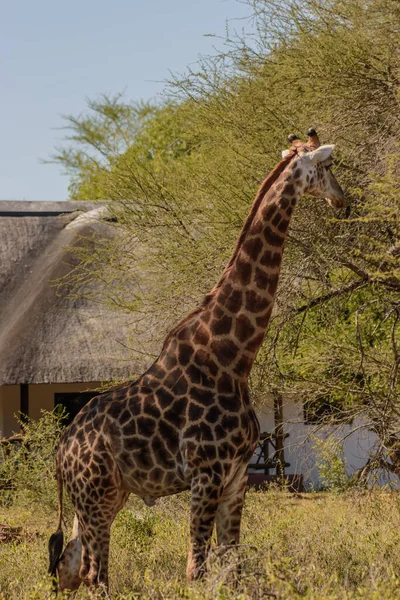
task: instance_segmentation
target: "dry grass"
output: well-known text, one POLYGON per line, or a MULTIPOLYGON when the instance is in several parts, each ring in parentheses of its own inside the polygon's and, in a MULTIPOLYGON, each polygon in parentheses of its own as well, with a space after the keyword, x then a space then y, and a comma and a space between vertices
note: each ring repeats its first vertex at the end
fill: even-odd
MULTIPOLYGON (((215 550, 211 558, 209 574, 204 581, 189 585, 185 582, 185 570, 188 530, 188 496, 184 494, 159 501, 155 508, 149 510, 137 498, 132 498, 127 506, 118 516, 114 525, 111 555, 111 590, 113 598, 131 600, 138 598, 148 600, 184 598, 190 600, 202 600, 216 598, 221 600, 275 598, 285 600, 300 598, 324 600, 349 598, 388 599, 400 598, 400 496, 394 492, 353 493, 343 496, 326 494, 294 495, 273 491, 261 493, 251 492, 247 495, 243 521, 242 547, 221 559, 215 550), (237 578, 235 566, 239 562, 241 575, 237 578)), ((50 598, 50 585, 45 575, 47 567, 47 540, 55 525, 56 515, 35 505, 25 508, 16 506, 0 509, 0 522, 23 529, 18 539, 0 545, 0 598, 10 600, 50 598)), ((76 598, 87 598, 86 590, 81 589, 76 598)))

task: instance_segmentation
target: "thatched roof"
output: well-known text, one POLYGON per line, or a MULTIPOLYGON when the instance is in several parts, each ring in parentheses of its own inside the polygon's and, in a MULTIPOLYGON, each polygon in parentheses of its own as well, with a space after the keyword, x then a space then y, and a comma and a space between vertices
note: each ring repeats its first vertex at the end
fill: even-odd
POLYGON ((65 275, 74 265, 68 248, 81 244, 83 239, 95 236, 114 236, 116 229, 98 218, 102 207, 88 202, 14 202, 2 201, 0 205, 0 385, 31 383, 108 381, 126 379, 142 371, 151 361, 145 355, 142 361, 132 361, 132 355, 126 344, 130 336, 130 318, 127 314, 113 312, 88 299, 75 297, 54 287, 54 281, 65 275))

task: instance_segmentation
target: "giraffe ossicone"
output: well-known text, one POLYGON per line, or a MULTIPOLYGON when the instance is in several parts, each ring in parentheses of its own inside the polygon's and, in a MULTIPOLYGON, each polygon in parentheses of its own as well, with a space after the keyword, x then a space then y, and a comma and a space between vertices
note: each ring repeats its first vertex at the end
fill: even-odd
POLYGON ((336 208, 344 206, 344 193, 330 170, 330 154, 334 146, 320 146, 315 130, 310 130, 306 144, 292 135, 290 150, 263 182, 257 194, 231 257, 220 279, 198 308, 172 329, 165 341, 158 359, 140 378, 124 387, 95 397, 84 407, 61 436, 58 448, 56 469, 58 488, 59 524, 49 543, 51 576, 57 576, 59 589, 76 590, 82 581, 90 588, 107 589, 110 528, 117 513, 124 505, 130 493, 135 493, 150 505, 158 498, 191 489, 190 544, 187 571, 189 580, 203 575, 213 527, 216 522, 218 545, 225 546, 238 543, 248 464, 259 438, 259 425, 249 397, 247 379, 268 325, 276 292, 286 233, 296 203, 303 194, 325 197, 336 208), (63 553, 62 512, 62 490, 65 484, 76 513, 72 535, 63 553))

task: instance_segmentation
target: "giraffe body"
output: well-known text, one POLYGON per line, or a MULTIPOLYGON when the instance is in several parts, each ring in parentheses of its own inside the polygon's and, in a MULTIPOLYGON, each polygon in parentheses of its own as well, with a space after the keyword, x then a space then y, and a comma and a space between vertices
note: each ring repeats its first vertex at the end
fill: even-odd
POLYGON ((161 497, 191 489, 190 545, 187 572, 189 580, 202 575, 213 526, 216 521, 218 545, 238 544, 246 480, 246 469, 259 438, 259 425, 249 397, 247 379, 269 322, 276 290, 287 228, 296 203, 303 193, 328 196, 330 203, 343 206, 343 192, 325 163, 333 147, 320 147, 316 137, 310 136, 307 145, 294 140, 289 156, 283 159, 261 187, 231 258, 220 280, 201 306, 175 327, 168 336, 158 359, 138 380, 122 388, 93 398, 80 412, 61 437, 57 454, 57 474, 59 485, 59 529, 50 542, 52 575, 58 570, 60 589, 76 589, 82 580, 90 587, 108 585, 108 556, 111 523, 131 492, 140 496, 148 506, 161 497), (59 551, 61 531, 61 488, 64 483, 76 510, 74 530, 61 559, 59 551))

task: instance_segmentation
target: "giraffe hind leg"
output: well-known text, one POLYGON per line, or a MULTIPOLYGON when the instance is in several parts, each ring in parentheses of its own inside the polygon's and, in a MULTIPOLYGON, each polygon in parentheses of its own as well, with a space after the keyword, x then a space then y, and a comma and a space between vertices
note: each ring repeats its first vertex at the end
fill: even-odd
POLYGON ((96 591, 96 596, 108 598, 108 570, 110 535, 110 529, 116 515, 125 503, 130 493, 114 487, 108 489, 102 498, 97 502, 96 507, 86 513, 80 512, 79 519, 81 526, 82 555, 79 573, 80 580, 88 587, 90 591, 96 591))
POLYGON ((219 502, 216 518, 217 540, 219 546, 228 546, 237 545, 240 540, 240 532, 241 520, 247 477, 246 467, 240 471, 224 491, 219 502))

